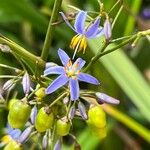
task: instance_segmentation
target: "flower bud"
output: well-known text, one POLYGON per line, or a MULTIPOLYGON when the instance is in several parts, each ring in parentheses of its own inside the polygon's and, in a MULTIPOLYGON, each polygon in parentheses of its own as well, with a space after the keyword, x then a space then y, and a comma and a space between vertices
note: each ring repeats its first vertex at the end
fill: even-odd
POLYGON ((33 126, 29 126, 31 127, 26 128, 22 133, 18 139, 17 141, 20 143, 21 143, 25 142, 31 133, 32 132, 33 126))
POLYGON ((116 105, 120 103, 120 101, 104 93, 97 92, 96 95, 98 99, 98 102, 103 103, 115 104, 116 105))
POLYGON ((38 132, 45 132, 46 130, 51 128, 53 124, 54 119, 54 115, 53 112, 48 108, 50 107, 42 107, 39 111, 36 117, 35 122, 35 127, 38 132))
POLYGON ((38 99, 36 100, 41 101, 42 101, 42 99, 46 96, 45 92, 45 88, 41 87, 43 88, 41 88, 35 92, 35 96, 36 95, 38 99))
POLYGON ((30 118, 31 119, 31 123, 34 124, 35 123, 35 119, 37 114, 37 108, 38 107, 34 106, 31 111, 30 118))
POLYGON ((14 102, 10 108, 8 116, 8 121, 11 127, 14 128, 19 128, 23 127, 29 118, 31 111, 31 107, 25 102, 21 101, 17 100, 19 101, 14 102))
POLYGON ((3 90, 9 90, 13 88, 15 84, 13 79, 9 79, 11 80, 6 81, 3 86, 3 90))
POLYGON ((75 107, 74 105, 72 106, 71 107, 69 111, 68 116, 69 119, 73 119, 75 114, 75 110, 76 112, 75 107))
POLYGON ((49 135, 45 134, 42 141, 42 149, 46 149, 48 145, 48 136, 49 135))
POLYGON ((67 136, 65 135, 69 134, 70 128, 71 126, 70 121, 69 123, 66 117, 63 118, 58 120, 57 119, 56 126, 56 133, 61 136, 67 136))
POLYGON ((0 48, 2 52, 9 53, 11 50, 9 46, 8 45, 0 44, 0 48))
POLYGON ((104 34, 106 39, 109 40, 110 40, 110 39, 112 35, 112 30, 111 32, 112 28, 111 30, 111 24, 109 20, 110 19, 106 19, 104 23, 104 34))
POLYGON ((54 150, 61 150, 61 144, 59 139, 58 139, 55 144, 54 146, 54 150))
POLYGON ((87 116, 85 107, 83 103, 81 102, 79 102, 78 105, 78 107, 81 117, 86 120, 88 117, 87 116))
POLYGON ((28 73, 26 71, 25 73, 22 80, 23 90, 25 94, 28 94, 30 90, 30 78, 28 73))
POLYGON ((9 142, 4 148, 4 150, 23 150, 23 149, 20 143, 17 143, 17 142, 13 140, 9 142))
POLYGON ((104 128, 106 125, 106 118, 105 113, 101 107, 99 106, 93 106, 89 109, 88 114, 88 120, 87 121, 88 125, 92 127, 93 128, 104 128))
POLYGON ((69 102, 69 97, 65 97, 63 100, 63 103, 66 104, 69 102))

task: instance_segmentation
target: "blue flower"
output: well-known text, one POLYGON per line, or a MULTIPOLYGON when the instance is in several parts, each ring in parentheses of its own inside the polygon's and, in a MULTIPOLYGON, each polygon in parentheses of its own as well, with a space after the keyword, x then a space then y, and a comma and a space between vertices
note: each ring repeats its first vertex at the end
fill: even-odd
POLYGON ((51 74, 59 74, 60 76, 55 79, 47 88, 46 90, 46 94, 49 94, 55 91, 59 88, 68 83, 69 83, 70 94, 71 100, 77 100, 79 97, 79 85, 78 81, 81 81, 97 85, 99 84, 99 81, 94 77, 90 75, 85 73, 81 73, 80 71, 85 64, 85 61, 81 58, 79 58, 72 64, 71 60, 67 54, 61 49, 59 49, 58 52, 59 57, 63 65, 64 66, 58 66, 50 67, 46 69, 45 68, 44 74, 45 76, 51 74))
POLYGON ((74 27, 70 24, 63 12, 60 12, 60 13, 62 16, 67 25, 78 34, 74 36, 71 41, 70 48, 74 49, 75 51, 74 56, 77 51, 78 49, 79 51, 83 49, 83 53, 84 53, 87 46, 87 39, 95 38, 101 36, 103 33, 103 28, 98 26, 100 25, 100 17, 98 17, 91 23, 86 27, 85 28, 85 24, 87 16, 87 12, 83 11, 79 11, 79 12, 76 16, 75 20, 74 27))
POLYGON ((20 137, 21 133, 21 130, 19 129, 15 129, 11 128, 11 127, 7 122, 6 131, 6 135, 3 136, 1 140, 3 144, 7 144, 8 143, 12 140, 16 140, 20 137))

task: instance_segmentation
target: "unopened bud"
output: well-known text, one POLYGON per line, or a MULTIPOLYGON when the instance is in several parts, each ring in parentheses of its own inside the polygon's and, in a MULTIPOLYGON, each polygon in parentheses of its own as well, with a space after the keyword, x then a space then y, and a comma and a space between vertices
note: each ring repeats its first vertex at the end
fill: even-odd
POLYGON ((69 97, 65 97, 63 100, 63 103, 66 104, 69 102, 69 97))
POLYGON ((79 102, 78 105, 78 107, 81 117, 86 120, 88 117, 87 116, 85 107, 83 103, 81 102, 79 102))
POLYGON ((111 23, 110 23, 109 19, 106 19, 104 23, 104 32, 105 38, 109 41, 112 35, 111 23))
POLYGON ((9 46, 8 45, 0 44, 0 48, 2 52, 9 53, 11 50, 9 46))
POLYGON ((75 113, 76 109, 75 111, 75 106, 74 105, 72 106, 71 107, 68 114, 68 118, 72 120, 74 117, 75 113))
POLYGON ((43 137, 42 144, 42 148, 45 149, 47 148, 48 144, 48 137, 47 132, 43 137))
POLYGON ((104 103, 115 104, 116 105, 120 103, 120 101, 104 93, 97 92, 96 95, 98 99, 99 104, 100 103, 104 103))
POLYGON ((3 86, 3 90, 11 90, 14 86, 15 84, 13 79, 9 79, 11 80, 6 81, 3 86))
POLYGON ((28 94, 30 90, 30 78, 28 73, 26 72, 24 75, 22 80, 23 90, 25 94, 28 94))
POLYGON ((33 126, 29 126, 31 127, 26 128, 22 133, 18 139, 17 141, 20 143, 21 143, 25 142, 31 133, 32 132, 33 126))
POLYGON ((31 119, 31 123, 34 124, 35 123, 35 119, 37 114, 37 108, 38 107, 34 106, 31 111, 30 118, 31 119))
POLYGON ((57 140, 57 141, 54 146, 54 150, 61 150, 61 145, 60 140, 57 140))

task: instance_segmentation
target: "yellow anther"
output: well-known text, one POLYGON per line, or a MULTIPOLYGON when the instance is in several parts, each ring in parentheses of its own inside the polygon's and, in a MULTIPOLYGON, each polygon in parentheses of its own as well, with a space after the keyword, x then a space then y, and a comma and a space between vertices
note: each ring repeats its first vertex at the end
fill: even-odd
POLYGON ((70 48, 75 49, 78 44, 80 43, 81 39, 81 35, 77 35, 73 37, 71 41, 70 48))
POLYGON ((84 53, 87 46, 87 44, 85 36, 83 36, 80 43, 79 49, 80 50, 78 51, 83 50, 83 54, 84 53))

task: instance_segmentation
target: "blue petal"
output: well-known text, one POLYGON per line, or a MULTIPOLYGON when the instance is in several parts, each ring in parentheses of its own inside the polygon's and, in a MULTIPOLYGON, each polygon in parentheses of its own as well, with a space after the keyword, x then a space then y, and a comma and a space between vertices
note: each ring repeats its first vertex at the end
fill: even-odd
POLYGON ((78 75, 78 79, 81 81, 93 84, 97 85, 100 84, 98 80, 94 77, 88 74, 84 73, 79 73, 78 75))
POLYGON ((65 72, 64 67, 60 66, 53 66, 55 67, 50 67, 44 71, 44 74, 45 76, 51 74, 65 74, 65 72))
POLYGON ((73 30, 76 32, 75 30, 69 22, 67 18, 63 12, 60 12, 61 15, 66 24, 73 30))
POLYGON ((79 58, 74 62, 73 66, 74 68, 77 64, 79 66, 76 68, 80 70, 83 66, 84 66, 86 62, 81 58, 79 58))
POLYGON ((13 139, 17 139, 21 134, 21 130, 17 129, 14 129, 8 133, 12 138, 13 139))
POLYGON ((79 97, 79 86, 78 81, 79 80, 70 78, 69 83, 70 88, 71 100, 77 100, 79 97))
POLYGON ((77 33, 82 34, 83 34, 85 30, 84 29, 85 22, 86 18, 87 12, 83 11, 80 11, 77 15, 75 19, 75 22, 74 27, 77 33))
POLYGON ((100 18, 98 17, 94 22, 94 23, 89 26, 85 34, 87 38, 90 38, 96 36, 96 34, 97 34, 100 22, 100 18))
POLYGON ((104 28, 100 27, 101 28, 98 28, 96 35, 89 37, 92 38, 96 38, 101 36, 104 35, 104 28))
POLYGON ((55 91, 59 88, 66 84, 68 81, 68 77, 65 75, 61 75, 53 81, 48 87, 46 90, 46 94, 49 94, 55 91))
POLYGON ((66 66, 70 59, 68 55, 67 55, 65 51, 59 48, 58 53, 60 59, 63 65, 66 66))

